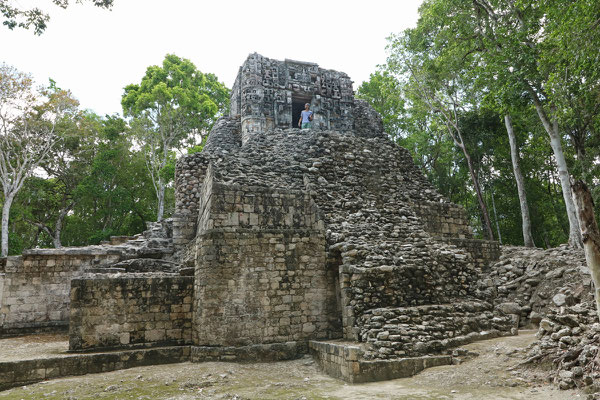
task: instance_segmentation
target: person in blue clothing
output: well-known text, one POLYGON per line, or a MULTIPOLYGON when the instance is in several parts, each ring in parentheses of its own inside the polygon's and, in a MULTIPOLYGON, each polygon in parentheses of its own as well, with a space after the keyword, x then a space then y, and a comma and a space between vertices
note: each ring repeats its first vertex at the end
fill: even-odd
POLYGON ((311 129, 312 125, 313 115, 313 111, 309 111, 310 105, 311 104, 307 103, 305 104, 305 108, 301 113, 301 115, 298 123, 298 127, 302 129, 311 129))

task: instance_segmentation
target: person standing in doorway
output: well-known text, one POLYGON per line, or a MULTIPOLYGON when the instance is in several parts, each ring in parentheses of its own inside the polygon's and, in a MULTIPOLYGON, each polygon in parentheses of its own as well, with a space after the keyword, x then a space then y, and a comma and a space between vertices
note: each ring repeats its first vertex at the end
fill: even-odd
POLYGON ((305 109, 301 112, 301 116, 298 123, 298 127, 302 129, 311 129, 312 125, 313 115, 313 111, 309 111, 310 105, 311 104, 307 103, 305 105, 305 109))

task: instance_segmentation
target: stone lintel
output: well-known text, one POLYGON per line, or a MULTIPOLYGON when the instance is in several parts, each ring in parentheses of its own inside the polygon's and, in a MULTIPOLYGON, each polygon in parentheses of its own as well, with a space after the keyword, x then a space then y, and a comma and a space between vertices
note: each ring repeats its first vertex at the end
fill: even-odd
POLYGON ((285 61, 286 64, 290 63, 293 64, 297 64, 311 66, 318 66, 318 64, 313 62, 302 61, 290 59, 286 58, 285 61))

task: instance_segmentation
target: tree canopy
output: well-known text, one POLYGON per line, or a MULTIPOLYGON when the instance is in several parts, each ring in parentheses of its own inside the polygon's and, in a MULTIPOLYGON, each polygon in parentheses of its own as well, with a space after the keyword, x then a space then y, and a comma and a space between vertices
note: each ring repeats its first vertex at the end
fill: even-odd
MULTIPOLYGON (((3 25, 12 30, 16 28, 30 29, 31 27, 36 35, 40 35, 46 30, 50 17, 46 8, 40 8, 36 7, 28 8, 23 7, 18 1, 10 0, 0 0, 0 12, 3 18, 3 25)), ((93 3, 97 7, 109 9, 113 6, 114 0, 76 0, 76 3, 82 3, 86 1, 93 3)), ((63 8, 67 8, 70 4, 70 0, 49 0, 45 3, 52 3, 56 6, 63 8)))
POLYGON ((568 240, 574 245, 581 244, 570 188, 571 179, 581 177, 591 186, 598 205, 598 158, 599 88, 598 59, 600 3, 586 0, 563 1, 557 0, 426 0, 420 8, 418 26, 390 36, 388 40, 388 61, 358 89, 358 95, 369 99, 387 121, 400 121, 399 128, 386 126, 393 137, 412 151, 416 161, 440 190, 454 201, 464 205, 473 217, 475 231, 481 234, 486 230, 484 203, 488 211, 496 236, 509 243, 522 244, 526 233, 520 232, 528 213, 514 213, 528 204, 531 214, 530 230, 537 246, 553 246, 568 240), (474 177, 481 183, 480 197, 474 177), (518 176, 518 170, 523 177, 520 190, 518 176), (518 164, 516 170, 511 163, 512 157, 518 164))
POLYGON ((190 61, 168 54, 162 66, 150 66, 140 85, 128 85, 122 98, 128 120, 116 115, 102 117, 89 110, 81 110, 70 92, 59 88, 53 80, 42 92, 35 89, 30 76, 6 65, 2 65, 0 77, 0 116, 3 120, 0 142, 0 174, 5 189, 0 195, 0 203, 5 208, 6 224, 2 229, 7 254, 18 254, 25 248, 72 246, 96 244, 114 235, 131 235, 144 231, 146 222, 170 215, 174 205, 174 190, 172 186, 175 158, 191 149, 198 151, 216 119, 228 110, 229 91, 214 75, 201 73, 190 61), (160 184, 162 203, 156 201, 160 184))
POLYGON ((122 100, 124 115, 132 118, 131 125, 145 156, 147 168, 154 186, 158 203, 158 220, 163 219, 165 200, 165 190, 174 175, 175 150, 185 147, 193 147, 203 142, 210 129, 218 117, 227 111, 229 99, 229 90, 212 74, 205 74, 198 70, 191 61, 169 53, 165 58, 161 66, 149 66, 140 84, 126 85, 122 100))

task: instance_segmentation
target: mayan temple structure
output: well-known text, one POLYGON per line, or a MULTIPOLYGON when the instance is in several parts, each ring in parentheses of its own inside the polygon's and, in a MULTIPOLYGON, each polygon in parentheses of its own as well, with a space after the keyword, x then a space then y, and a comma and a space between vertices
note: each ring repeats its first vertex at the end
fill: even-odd
MULTIPOLYGON (((464 209, 441 196, 415 165, 408 151, 396 145, 384 131, 381 118, 366 102, 354 98, 351 81, 347 74, 321 68, 315 63, 270 59, 254 53, 241 66, 231 94, 231 112, 216 123, 202 152, 180 158, 176 168, 176 205, 173 217, 132 238, 113 238, 113 243, 83 248, 31 250, 0 265, 0 333, 68 325, 72 352, 158 348, 160 355, 139 355, 139 363, 221 360, 282 360, 311 353, 327 373, 352 383, 409 376, 427 367, 452 363, 451 349, 466 343, 513 332, 518 322, 494 308, 494 286, 485 276, 489 263, 499 257, 499 243, 473 239, 464 209), (296 123, 306 102, 315 113, 312 129, 299 130, 296 123)), ((134 365, 127 361, 94 371, 134 365)))
POLYGON ((465 210, 443 198, 417 169, 407 151, 393 143, 383 130, 381 118, 367 103, 354 98, 350 78, 344 73, 320 68, 315 64, 289 60, 277 61, 252 53, 240 69, 231 96, 231 114, 216 124, 203 151, 178 161, 176 211, 173 221, 174 247, 185 254, 185 264, 195 269, 192 333, 192 359, 250 359, 288 357, 311 349, 327 372, 354 382, 400 376, 437 363, 449 363, 448 356, 430 356, 467 341, 509 331, 513 323, 508 317, 494 317, 492 299, 480 276, 490 262, 499 256, 498 243, 472 239, 465 210), (294 129, 305 102, 315 113, 313 130, 294 129))

